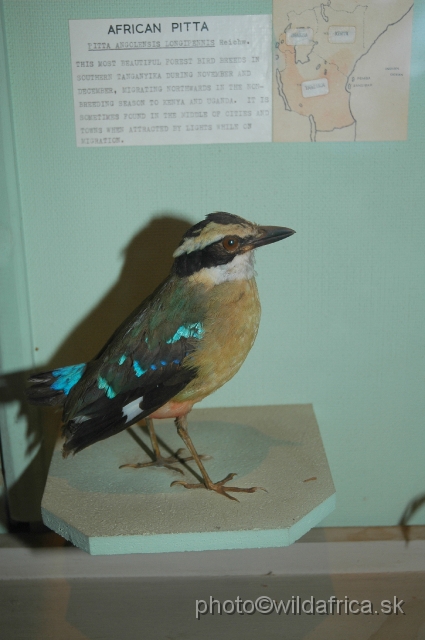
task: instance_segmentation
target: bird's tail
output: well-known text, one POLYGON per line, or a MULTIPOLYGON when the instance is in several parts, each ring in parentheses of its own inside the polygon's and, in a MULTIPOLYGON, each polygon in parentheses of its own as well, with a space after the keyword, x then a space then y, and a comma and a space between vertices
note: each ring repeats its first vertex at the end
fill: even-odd
POLYGON ((73 365, 46 372, 38 373, 29 378, 29 382, 33 384, 26 390, 27 397, 30 403, 36 405, 50 405, 52 406, 63 405, 70 391, 77 383, 81 378, 86 367, 85 363, 73 365))

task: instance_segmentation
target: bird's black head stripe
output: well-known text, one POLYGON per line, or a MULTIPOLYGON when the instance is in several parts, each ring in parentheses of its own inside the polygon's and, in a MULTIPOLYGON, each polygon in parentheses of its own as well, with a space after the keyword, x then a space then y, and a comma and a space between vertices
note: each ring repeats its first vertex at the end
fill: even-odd
MULTIPOLYGON (((221 265, 226 264, 232 261, 238 252, 230 253, 223 247, 222 239, 201 249, 193 251, 189 253, 184 253, 174 259, 173 272, 180 277, 187 277, 204 268, 208 268, 221 265)), ((246 238, 242 239, 237 236, 242 246, 246 238)))
POLYGON ((242 218, 236 215, 224 212, 217 212, 208 214, 204 220, 196 224, 189 229, 184 235, 180 244, 187 238, 197 237, 207 225, 211 222, 218 224, 225 225, 235 224, 246 225, 246 221, 242 218))
POLYGON ((218 224, 226 225, 231 224, 238 224, 246 227, 247 221, 239 216, 225 212, 216 212, 207 215, 205 219, 209 222, 214 222, 218 224))

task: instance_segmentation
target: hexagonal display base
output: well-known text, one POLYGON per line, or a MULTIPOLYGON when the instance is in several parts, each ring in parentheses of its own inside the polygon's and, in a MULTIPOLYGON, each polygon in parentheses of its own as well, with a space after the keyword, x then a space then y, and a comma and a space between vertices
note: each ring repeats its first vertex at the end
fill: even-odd
MULTIPOLYGON (((291 544, 319 522, 335 508, 335 491, 312 405, 285 405, 281 406, 249 407, 193 410, 189 417, 189 431, 198 453, 213 456, 204 462, 212 481, 222 480, 230 471, 239 474, 228 484, 242 487, 259 486, 267 489, 252 494, 238 493, 236 502, 204 489, 188 490, 181 486, 170 487, 171 481, 183 479, 191 483, 196 482, 197 467, 193 461, 180 466, 185 475, 162 468, 118 469, 121 464, 149 461, 150 441, 145 427, 136 425, 112 438, 98 443, 71 458, 63 459, 59 445, 53 456, 42 504, 43 520, 45 524, 80 548, 92 554, 144 553, 241 548, 279 547, 291 544)), ((182 443, 171 420, 155 421, 155 427, 163 454, 169 455, 181 447, 182 443)))

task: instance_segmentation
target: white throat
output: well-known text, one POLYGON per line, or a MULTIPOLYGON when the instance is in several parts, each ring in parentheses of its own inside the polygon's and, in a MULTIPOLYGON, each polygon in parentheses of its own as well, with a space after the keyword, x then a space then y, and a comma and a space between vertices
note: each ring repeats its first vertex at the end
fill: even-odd
POLYGON ((236 255, 232 261, 226 264, 220 265, 213 267, 203 269, 198 273, 202 280, 208 279, 214 286, 225 282, 237 280, 249 280, 255 276, 254 263, 254 251, 248 251, 248 252, 236 255))

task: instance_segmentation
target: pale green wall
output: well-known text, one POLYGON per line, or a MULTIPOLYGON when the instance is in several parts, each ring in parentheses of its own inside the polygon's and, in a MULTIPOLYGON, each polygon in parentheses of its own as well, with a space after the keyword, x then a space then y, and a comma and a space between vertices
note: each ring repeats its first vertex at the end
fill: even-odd
MULTIPOLYGON (((252 405, 313 402, 337 489, 338 508, 327 520, 328 525, 395 525, 409 500, 425 491, 424 360, 425 217, 423 212, 424 186, 424 53, 425 1, 421 0, 415 5, 408 142, 392 143, 250 144, 76 149, 75 141, 68 29, 68 19, 142 16, 253 13, 271 13, 271 1, 113 1, 3 0, 19 185, 22 211, 34 351, 12 369, 32 366, 34 355, 37 365, 71 363, 92 356, 117 323, 164 273, 158 266, 154 246, 162 255, 171 253, 173 241, 160 239, 154 222, 147 237, 137 235, 157 217, 169 216, 192 223, 214 210, 230 211, 265 224, 282 224, 296 229, 297 235, 284 242, 257 252, 258 281, 264 316, 257 341, 241 373, 202 406, 252 405), (121 294, 114 288, 124 263, 123 250, 132 242, 120 281, 121 294)), ((165 228, 180 234, 183 226, 168 221, 165 228)), ((424 508, 412 522, 425 522, 424 508)))

